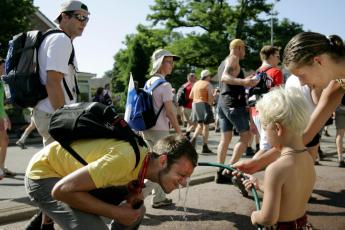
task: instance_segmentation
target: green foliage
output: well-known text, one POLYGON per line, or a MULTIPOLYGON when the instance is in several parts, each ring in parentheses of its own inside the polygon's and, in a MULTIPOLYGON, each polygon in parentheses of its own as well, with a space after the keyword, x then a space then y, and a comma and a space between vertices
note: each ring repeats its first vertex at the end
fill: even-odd
POLYGON ((30 26, 30 17, 35 13, 35 8, 33 5, 33 0, 2 0, 0 10, 0 44, 1 42, 0 56, 5 57, 7 51, 8 41, 12 39, 12 36, 23 31, 27 30, 30 26))
MULTIPOLYGON (((149 27, 138 25, 137 33, 127 36, 125 43, 127 48, 120 51, 115 55, 115 62, 113 73, 115 88, 125 95, 130 72, 136 80, 141 88, 149 76, 150 64, 150 58, 155 49, 164 48, 181 57, 180 61, 175 63, 172 75, 168 79, 176 89, 186 81, 186 77, 189 72, 199 73, 206 68, 215 74, 220 63, 229 53, 228 43, 235 38, 240 38, 246 41, 247 49, 245 60, 240 64, 247 69, 257 69, 260 65, 259 52, 262 46, 271 44, 271 27, 270 12, 273 6, 265 0, 239 0, 235 1, 213 0, 155 0, 155 4, 150 7, 153 12, 146 17, 153 24, 149 27)), ((302 31, 302 25, 290 21, 286 19, 280 21, 273 19, 274 31, 274 44, 283 48, 292 36, 302 31)))

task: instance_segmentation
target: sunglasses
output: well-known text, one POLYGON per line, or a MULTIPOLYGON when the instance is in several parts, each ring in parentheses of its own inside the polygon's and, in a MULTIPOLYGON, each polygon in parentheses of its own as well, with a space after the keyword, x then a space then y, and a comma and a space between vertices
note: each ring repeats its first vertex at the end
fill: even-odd
POLYGON ((88 16, 84 16, 79 14, 71 14, 71 16, 72 16, 76 19, 81 22, 83 22, 87 23, 89 21, 89 17, 88 16))

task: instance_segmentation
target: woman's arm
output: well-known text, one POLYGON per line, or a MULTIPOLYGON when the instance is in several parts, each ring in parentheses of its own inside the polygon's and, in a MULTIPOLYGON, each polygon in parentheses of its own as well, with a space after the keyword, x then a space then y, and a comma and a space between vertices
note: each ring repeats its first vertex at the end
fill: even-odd
POLYGON ((309 122, 304 132, 303 137, 305 144, 309 143, 313 138, 321 129, 340 103, 342 98, 344 95, 345 91, 340 84, 335 81, 331 81, 330 83, 323 91, 317 106, 312 114, 309 122))

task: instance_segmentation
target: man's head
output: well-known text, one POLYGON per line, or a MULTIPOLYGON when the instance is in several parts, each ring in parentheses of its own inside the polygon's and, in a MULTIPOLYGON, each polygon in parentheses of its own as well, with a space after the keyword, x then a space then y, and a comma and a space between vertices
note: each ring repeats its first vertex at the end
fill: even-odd
POLYGON ((260 57, 262 62, 266 61, 269 64, 274 67, 278 66, 278 65, 280 62, 280 50, 281 48, 279 47, 268 45, 264 46, 263 46, 260 52, 260 57))
POLYGON ((239 57, 239 59, 243 59, 245 56, 245 44, 243 40, 239 39, 235 39, 231 41, 229 45, 230 54, 231 54, 235 55, 239 57))
POLYGON ((189 140, 183 135, 170 135, 161 139, 157 142, 153 148, 153 157, 159 161, 159 168, 157 177, 158 181, 162 188, 166 193, 169 193, 180 186, 178 185, 186 186, 188 178, 190 177, 194 169, 197 165, 198 155, 195 149, 191 144, 189 140))
POLYGON ((204 70, 202 70, 201 75, 201 80, 203 80, 210 81, 211 77, 212 77, 210 71, 206 69, 204 70))
POLYGON ((88 15, 90 14, 86 5, 79 1, 73 1, 67 1, 62 4, 58 16, 54 21, 55 22, 59 24, 61 29, 68 34, 71 38, 72 39, 78 36, 81 36, 86 25, 89 19, 88 15))
POLYGON ((152 69, 150 73, 150 75, 154 75, 154 74, 158 73, 164 76, 171 74, 173 67, 174 61, 176 61, 180 59, 181 58, 173 54, 166 50, 161 49, 157 49, 153 54, 151 58, 152 62, 152 69))
POLYGON ((190 83, 194 83, 196 81, 196 77, 195 73, 189 73, 187 76, 187 81, 192 82, 190 83))

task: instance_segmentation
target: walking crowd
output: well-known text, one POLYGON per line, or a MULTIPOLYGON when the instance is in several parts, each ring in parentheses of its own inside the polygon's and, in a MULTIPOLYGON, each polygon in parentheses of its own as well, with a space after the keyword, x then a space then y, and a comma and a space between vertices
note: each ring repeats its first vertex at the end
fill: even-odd
MULTIPOLYGON (((43 147, 29 162, 25 176, 25 186, 31 201, 42 210, 30 220, 26 229, 54 229, 54 222, 64 229, 138 229, 146 211, 141 202, 147 195, 152 197, 151 204, 153 208, 163 208, 174 203, 166 195, 180 186, 186 186, 198 160, 197 148, 201 147, 200 154, 213 154, 207 142, 212 132, 220 132, 219 144, 216 151, 218 163, 231 165, 239 171, 217 170, 214 183, 236 185, 244 196, 253 186, 264 194, 262 208, 251 215, 252 225, 271 227, 277 229, 313 229, 307 218, 307 204, 313 190, 316 179, 314 166, 325 156, 320 151, 320 139, 326 122, 330 117, 335 116, 338 167, 345 167, 343 155, 343 139, 345 131, 345 81, 342 77, 345 73, 345 47, 341 38, 335 35, 328 37, 318 33, 306 32, 295 35, 284 48, 283 64, 292 76, 285 78, 280 66, 282 49, 272 45, 263 46, 260 52, 261 65, 252 74, 246 74, 240 63, 246 56, 246 43, 240 39, 233 39, 229 45, 229 54, 220 63, 217 72, 213 73, 208 69, 203 69, 199 74, 192 72, 187 75, 185 83, 176 91, 169 80, 173 77, 174 63, 181 58, 164 49, 157 49, 152 55, 150 77, 146 82, 144 88, 152 99, 152 109, 155 115, 154 124, 135 133, 145 141, 146 146, 139 146, 139 159, 128 141, 104 138, 74 141, 71 146, 87 163, 82 164, 76 159, 58 142, 54 140, 48 131, 51 115, 62 106, 75 103, 77 99, 78 89, 75 78, 77 63, 74 55, 73 40, 82 34, 88 23, 90 12, 86 5, 79 1, 68 1, 63 3, 56 20, 62 33, 54 33, 44 39, 38 53, 40 77, 47 90, 47 97, 39 102, 32 110, 31 123, 16 144, 25 149, 25 140, 35 127, 43 139, 43 147), (239 140, 235 143, 230 159, 225 161, 233 135, 239 135, 239 140), (115 199, 113 203, 106 202, 95 195, 94 190, 115 199), (260 181, 251 174, 265 169, 264 182, 260 181), (112 220, 109 227, 101 217, 106 217, 112 220), (245 172, 241 181, 239 172, 245 172), (249 159, 241 159, 244 153, 249 159), (198 140, 201 134, 202 144, 198 140), (255 139, 255 148, 251 147, 255 139)), ((8 140, 6 130, 10 128, 10 123, 4 111, 4 102, 0 99, 0 179, 13 173, 4 167, 8 140)), ((109 106, 114 106, 109 84, 98 89, 92 101, 109 106)), ((2 75, 4 74, 4 60, 0 59, 2 75)), ((0 94, 3 94, 3 87, 0 83, 0 94)))

